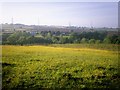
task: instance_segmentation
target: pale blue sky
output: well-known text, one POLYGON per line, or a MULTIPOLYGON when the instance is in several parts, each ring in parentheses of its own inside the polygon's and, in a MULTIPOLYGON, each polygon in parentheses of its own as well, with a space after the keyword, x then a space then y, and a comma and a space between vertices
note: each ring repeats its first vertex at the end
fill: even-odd
POLYGON ((29 25, 33 24, 37 25, 38 23, 38 17, 39 19, 39 24, 42 25, 61 25, 65 26, 71 23, 71 25, 78 26, 85 26, 90 27, 91 25, 95 27, 117 27, 118 25, 118 9, 117 2, 83 2, 85 3, 81 2, 45 2, 46 3, 40 2, 15 2, 10 3, 6 2, 4 3, 2 3, 2 8, 1 6, 2 11, 0 17, 0 21, 1 19, 3 23, 11 23, 11 19, 13 16, 14 23, 18 23, 29 24, 29 25))
POLYGON ((118 2, 120 0, 0 0, 0 2, 118 2))

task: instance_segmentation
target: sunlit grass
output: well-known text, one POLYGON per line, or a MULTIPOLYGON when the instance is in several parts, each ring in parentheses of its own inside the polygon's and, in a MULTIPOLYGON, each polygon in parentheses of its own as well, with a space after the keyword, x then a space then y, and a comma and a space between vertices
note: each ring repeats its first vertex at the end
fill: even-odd
POLYGON ((100 50, 100 49, 84 47, 85 48, 65 47, 67 48, 61 47, 41 46, 7 46, 7 45, 2 47, 2 53, 3 73, 3 88, 86 88, 95 87, 99 88, 106 87, 118 87, 119 80, 118 73, 118 51, 100 50))

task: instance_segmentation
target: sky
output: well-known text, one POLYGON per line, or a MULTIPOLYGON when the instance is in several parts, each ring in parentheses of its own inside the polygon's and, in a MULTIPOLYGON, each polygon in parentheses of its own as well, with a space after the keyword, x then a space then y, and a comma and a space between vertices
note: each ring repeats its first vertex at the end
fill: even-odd
POLYGON ((118 2, 120 0, 0 0, 0 2, 118 2))
POLYGON ((49 25, 66 26, 70 25, 73 26, 79 26, 92 27, 90 26, 97 27, 118 27, 118 3, 116 2, 2 2, 0 6, 1 10, 0 19, 0 23, 11 23, 13 17, 13 23, 20 23, 30 25, 49 25))

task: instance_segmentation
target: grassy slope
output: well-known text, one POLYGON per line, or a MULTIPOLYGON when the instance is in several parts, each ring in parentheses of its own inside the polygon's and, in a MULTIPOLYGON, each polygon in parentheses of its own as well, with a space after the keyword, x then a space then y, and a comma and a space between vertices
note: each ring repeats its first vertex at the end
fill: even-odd
POLYGON ((4 46, 3 45, 2 49, 3 76, 3 88, 87 88, 94 87, 98 88, 105 87, 119 87, 118 85, 119 81, 118 68, 118 52, 114 51, 103 50, 83 48, 74 48, 76 47, 69 48, 59 47, 39 46, 4 46))

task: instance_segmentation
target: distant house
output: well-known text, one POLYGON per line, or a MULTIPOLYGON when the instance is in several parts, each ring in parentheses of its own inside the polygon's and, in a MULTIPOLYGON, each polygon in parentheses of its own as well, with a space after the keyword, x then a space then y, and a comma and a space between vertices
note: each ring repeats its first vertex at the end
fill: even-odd
POLYGON ((33 36, 35 36, 37 33, 37 31, 29 31, 29 33, 33 36))

